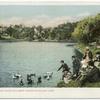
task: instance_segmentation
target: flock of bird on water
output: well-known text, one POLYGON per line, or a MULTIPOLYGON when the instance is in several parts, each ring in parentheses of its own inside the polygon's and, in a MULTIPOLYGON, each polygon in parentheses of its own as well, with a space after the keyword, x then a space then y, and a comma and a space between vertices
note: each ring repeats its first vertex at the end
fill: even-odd
MULTIPOLYGON (((52 78, 53 72, 47 72, 42 75, 44 76, 37 76, 36 73, 31 74, 27 74, 27 84, 30 85, 34 84, 34 77, 37 78, 37 83, 36 81, 37 85, 41 83, 42 83, 42 78, 48 80, 50 80, 52 78)), ((25 84, 21 74, 19 73, 15 73, 17 74, 13 74, 12 78, 14 79, 12 80, 21 80, 19 82, 20 86, 23 86, 25 84)))

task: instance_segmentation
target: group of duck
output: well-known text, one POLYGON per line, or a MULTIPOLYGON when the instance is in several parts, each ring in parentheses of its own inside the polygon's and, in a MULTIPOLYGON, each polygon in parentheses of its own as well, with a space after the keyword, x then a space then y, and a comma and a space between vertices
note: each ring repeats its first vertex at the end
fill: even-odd
MULTIPOLYGON (((42 83, 43 78, 44 79, 49 80, 52 78, 53 74, 53 72, 47 72, 45 73, 41 76, 36 75, 36 73, 28 74, 27 75, 27 82, 28 86, 30 83, 32 85, 34 82, 34 78, 38 79, 37 80, 37 83, 36 81, 37 85, 41 83, 42 83)), ((17 74, 13 74, 12 79, 15 80, 20 80, 19 83, 22 87, 24 85, 24 81, 21 74, 19 73, 15 73, 17 74)))

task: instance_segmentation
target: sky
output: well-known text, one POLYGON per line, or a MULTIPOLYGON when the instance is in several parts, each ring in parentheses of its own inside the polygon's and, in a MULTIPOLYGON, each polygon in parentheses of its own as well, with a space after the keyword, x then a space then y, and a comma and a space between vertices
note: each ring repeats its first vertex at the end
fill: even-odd
POLYGON ((98 5, 80 5, 82 6, 76 5, 43 5, 45 6, 41 5, 0 5, 0 23, 1 25, 5 25, 9 26, 11 24, 23 24, 28 26, 37 25, 35 26, 40 25, 42 25, 44 27, 53 27, 63 23, 70 22, 74 22, 80 20, 85 17, 92 15, 97 15, 95 14, 100 13, 100 6, 98 5))

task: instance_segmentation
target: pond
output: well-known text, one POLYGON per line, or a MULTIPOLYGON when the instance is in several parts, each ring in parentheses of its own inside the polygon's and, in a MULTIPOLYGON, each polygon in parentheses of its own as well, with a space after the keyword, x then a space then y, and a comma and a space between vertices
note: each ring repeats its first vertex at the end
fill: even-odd
POLYGON ((63 43, 43 42, 7 42, 1 42, 0 45, 0 87, 21 87, 19 84, 19 80, 13 80, 12 76, 16 73, 20 73, 22 76, 24 82, 24 86, 22 87, 56 87, 58 82, 61 80, 62 72, 62 71, 57 72, 57 70, 60 66, 60 60, 63 60, 69 65, 70 69, 72 65, 71 62, 71 57, 74 53, 74 49, 73 46, 67 46, 67 43, 63 43), (32 78, 34 79, 34 84, 30 85, 27 84, 27 74, 31 74, 29 73, 36 73, 36 77, 32 78), (49 80, 43 79, 43 74, 47 72, 53 72, 53 75, 51 79, 49 80), (42 83, 37 85, 37 77, 40 76, 42 77, 42 83))

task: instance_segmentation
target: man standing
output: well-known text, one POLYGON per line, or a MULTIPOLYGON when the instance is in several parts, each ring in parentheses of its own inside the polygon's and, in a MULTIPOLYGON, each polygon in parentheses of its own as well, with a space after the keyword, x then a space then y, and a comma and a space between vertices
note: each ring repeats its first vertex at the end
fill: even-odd
POLYGON ((73 67, 73 75, 75 75, 77 77, 79 73, 79 70, 81 66, 80 61, 76 56, 72 56, 73 63, 72 61, 73 67))
POLYGON ((64 63, 64 60, 61 60, 61 67, 56 71, 60 71, 58 70, 62 69, 62 74, 63 72, 62 80, 64 77, 65 72, 69 72, 70 69, 66 63, 64 63))

